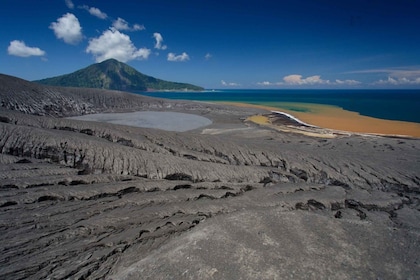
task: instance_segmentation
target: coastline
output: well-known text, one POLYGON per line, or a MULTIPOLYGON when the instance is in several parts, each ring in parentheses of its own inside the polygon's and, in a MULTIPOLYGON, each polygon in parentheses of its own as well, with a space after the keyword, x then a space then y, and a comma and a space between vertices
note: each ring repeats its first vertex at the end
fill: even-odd
POLYGON ((276 103, 275 106, 250 104, 246 103, 230 102, 222 102, 223 104, 262 109, 276 113, 283 113, 304 124, 322 128, 355 133, 370 134, 392 136, 406 136, 420 138, 420 124, 418 123, 382 119, 365 116, 355 112, 345 110, 339 107, 329 105, 301 103, 276 103), (298 110, 292 110, 289 108, 295 108, 298 110))
POLYGON ((4 266, 0 269, 0 278, 82 278, 141 279, 145 274, 155 279, 169 278, 218 279, 308 278, 311 274, 325 278, 413 278, 420 273, 418 263, 419 237, 420 193, 418 172, 420 138, 383 137, 305 126, 295 112, 323 114, 320 107, 285 106, 291 113, 272 113, 284 110, 273 106, 273 110, 239 107, 210 103, 157 99, 98 90, 78 89, 81 94, 66 102, 67 93, 34 87, 34 91, 19 83, 11 83, 12 91, 23 94, 8 94, 10 108, 0 107, 1 152, 0 157, 0 212, 2 216, 2 246, 4 266), (208 126, 183 133, 159 129, 147 129, 140 126, 169 124, 170 129, 192 124, 194 116, 201 116, 213 122, 208 126), (101 113, 100 122, 70 120, 67 115, 81 115, 88 112, 101 113), (62 106, 42 106, 63 101, 62 106), (261 121, 262 125, 252 123, 249 118, 261 121), (86 112, 86 100, 92 100, 86 112), (225 260, 236 260, 227 265, 225 260))

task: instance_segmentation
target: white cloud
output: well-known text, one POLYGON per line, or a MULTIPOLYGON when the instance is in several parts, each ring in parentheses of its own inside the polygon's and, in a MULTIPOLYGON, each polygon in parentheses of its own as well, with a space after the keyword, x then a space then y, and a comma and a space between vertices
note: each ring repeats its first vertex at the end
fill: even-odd
POLYGON ((82 29, 79 22, 77 18, 74 14, 68 13, 57 19, 57 22, 52 22, 49 28, 53 30, 57 38, 60 39, 69 44, 76 44, 81 41, 83 37, 82 33, 82 29))
POLYGON ((65 0, 66 6, 70 9, 74 9, 74 2, 73 4, 72 0, 65 0))
POLYGON ((106 13, 102 12, 99 8, 92 7, 86 6, 88 5, 85 5, 78 7, 87 11, 92 15, 101 19, 107 19, 108 17, 106 13))
POLYGON ((118 29, 116 30, 134 31, 144 30, 145 28, 143 25, 135 24, 131 27, 129 26, 128 22, 123 19, 119 17, 115 20, 113 22, 113 28, 118 29))
POLYGON ((136 59, 147 59, 151 53, 151 49, 143 48, 137 49, 132 42, 129 36, 120 32, 115 29, 110 29, 103 32, 101 36, 97 38, 90 39, 86 52, 94 55, 97 62, 100 62, 112 58, 116 59, 122 62, 125 62, 136 59))
POLYGON ((383 73, 387 74, 387 78, 378 80, 372 83, 372 85, 389 85, 393 86, 404 85, 420 85, 420 71, 419 66, 411 66, 407 67, 390 68, 372 69, 364 70, 349 72, 350 73, 373 74, 378 74, 383 73))
POLYGON ((386 80, 382 80, 382 79, 373 83, 375 85, 395 85, 393 86, 402 85, 420 85, 420 77, 414 78, 408 78, 404 77, 398 78, 394 78, 389 76, 386 80))
POLYGON ((380 80, 374 83, 375 84, 383 84, 398 85, 398 81, 395 79, 391 77, 387 77, 389 78, 386 80, 380 80))
POLYGON ((123 19, 118 17, 118 19, 113 22, 113 27, 118 30, 129 30, 130 28, 128 24, 128 22, 123 19))
POLYGON ((335 82, 335 84, 340 85, 358 85, 362 83, 356 80, 342 80, 336 79, 335 82))
POLYGON ((240 86, 240 84, 233 82, 226 82, 223 80, 221 80, 221 84, 224 86, 240 86))
POLYGON ((178 62, 186 61, 189 60, 189 55, 185 52, 184 51, 181 55, 177 55, 173 53, 169 53, 167 57, 168 62, 169 61, 178 62))
POLYGON ((208 60, 212 58, 212 55, 209 53, 208 52, 205 56, 205 59, 208 60))
POLYGON ((262 81, 264 82, 258 82, 257 85, 262 86, 269 86, 280 85, 283 83, 275 83, 267 81, 262 81))
POLYGON ((286 84, 293 85, 306 85, 325 84, 330 84, 330 81, 321 79, 319 75, 316 75, 305 78, 302 78, 302 75, 298 75, 294 74, 296 75, 289 75, 284 77, 283 79, 286 84))
POLYGON ((268 81, 258 82, 257 85, 262 86, 275 86, 294 85, 298 86, 303 85, 347 85, 352 86, 361 84, 361 82, 354 80, 342 80, 336 79, 335 81, 331 82, 330 80, 326 80, 322 79, 320 75, 316 75, 307 77, 305 78, 304 79, 302 75, 294 74, 293 75, 289 75, 284 77, 282 82, 272 82, 268 81))
POLYGON ((141 30, 145 30, 146 29, 144 25, 136 24, 134 24, 132 30, 137 31, 141 30))
POLYGON ((29 47, 22 41, 15 40, 10 42, 10 44, 8 48, 8 54, 11 55, 22 57, 39 56, 43 56, 47 53, 39 48, 35 47, 29 47))
MULTIPOLYGON (((166 45, 162 45, 163 39, 162 35, 161 34, 156 32, 156 33, 153 34, 154 39, 155 37, 156 42, 154 47, 157 49, 159 49, 163 50, 167 49, 167 46, 166 45)), ((169 60, 169 55, 168 58, 169 60)))

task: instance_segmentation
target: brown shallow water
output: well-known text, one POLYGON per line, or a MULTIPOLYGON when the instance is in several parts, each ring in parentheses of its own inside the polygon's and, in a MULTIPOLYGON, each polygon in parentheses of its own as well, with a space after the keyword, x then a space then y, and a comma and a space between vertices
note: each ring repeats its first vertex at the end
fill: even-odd
POLYGON ((420 137, 420 124, 418 123, 380 119, 361 115, 359 113, 345 110, 339 107, 319 104, 295 103, 276 103, 276 107, 257 105, 242 103, 228 103, 230 104, 245 107, 249 107, 265 109, 271 111, 281 111, 292 115, 306 123, 324 128, 353 132, 392 135, 402 135, 416 137, 420 137), (302 111, 296 111, 288 109, 292 106, 302 109, 302 111))

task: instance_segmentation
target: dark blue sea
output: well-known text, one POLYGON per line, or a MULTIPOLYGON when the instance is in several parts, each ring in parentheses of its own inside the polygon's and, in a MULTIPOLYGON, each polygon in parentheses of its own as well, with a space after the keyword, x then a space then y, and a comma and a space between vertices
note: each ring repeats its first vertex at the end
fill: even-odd
POLYGON ((221 90, 198 92, 134 92, 143 95, 162 98, 186 100, 207 101, 240 102, 261 105, 266 105, 275 106, 275 102, 309 103, 318 104, 332 105, 340 107, 346 110, 357 112, 363 115, 382 119, 406 121, 420 123, 420 90, 285 90, 221 90))

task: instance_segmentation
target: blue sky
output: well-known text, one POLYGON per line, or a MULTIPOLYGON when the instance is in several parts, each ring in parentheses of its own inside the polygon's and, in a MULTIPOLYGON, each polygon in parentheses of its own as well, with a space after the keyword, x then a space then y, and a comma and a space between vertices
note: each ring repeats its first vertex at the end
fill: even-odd
POLYGON ((132 66, 142 73, 166 80, 191 83, 210 88, 420 88, 420 0, 291 0, 287 1, 187 0, 130 0, 110 1, 88 0, 2 0, 0 8, 0 73, 32 80, 66 74, 108 58, 115 58, 132 66))

